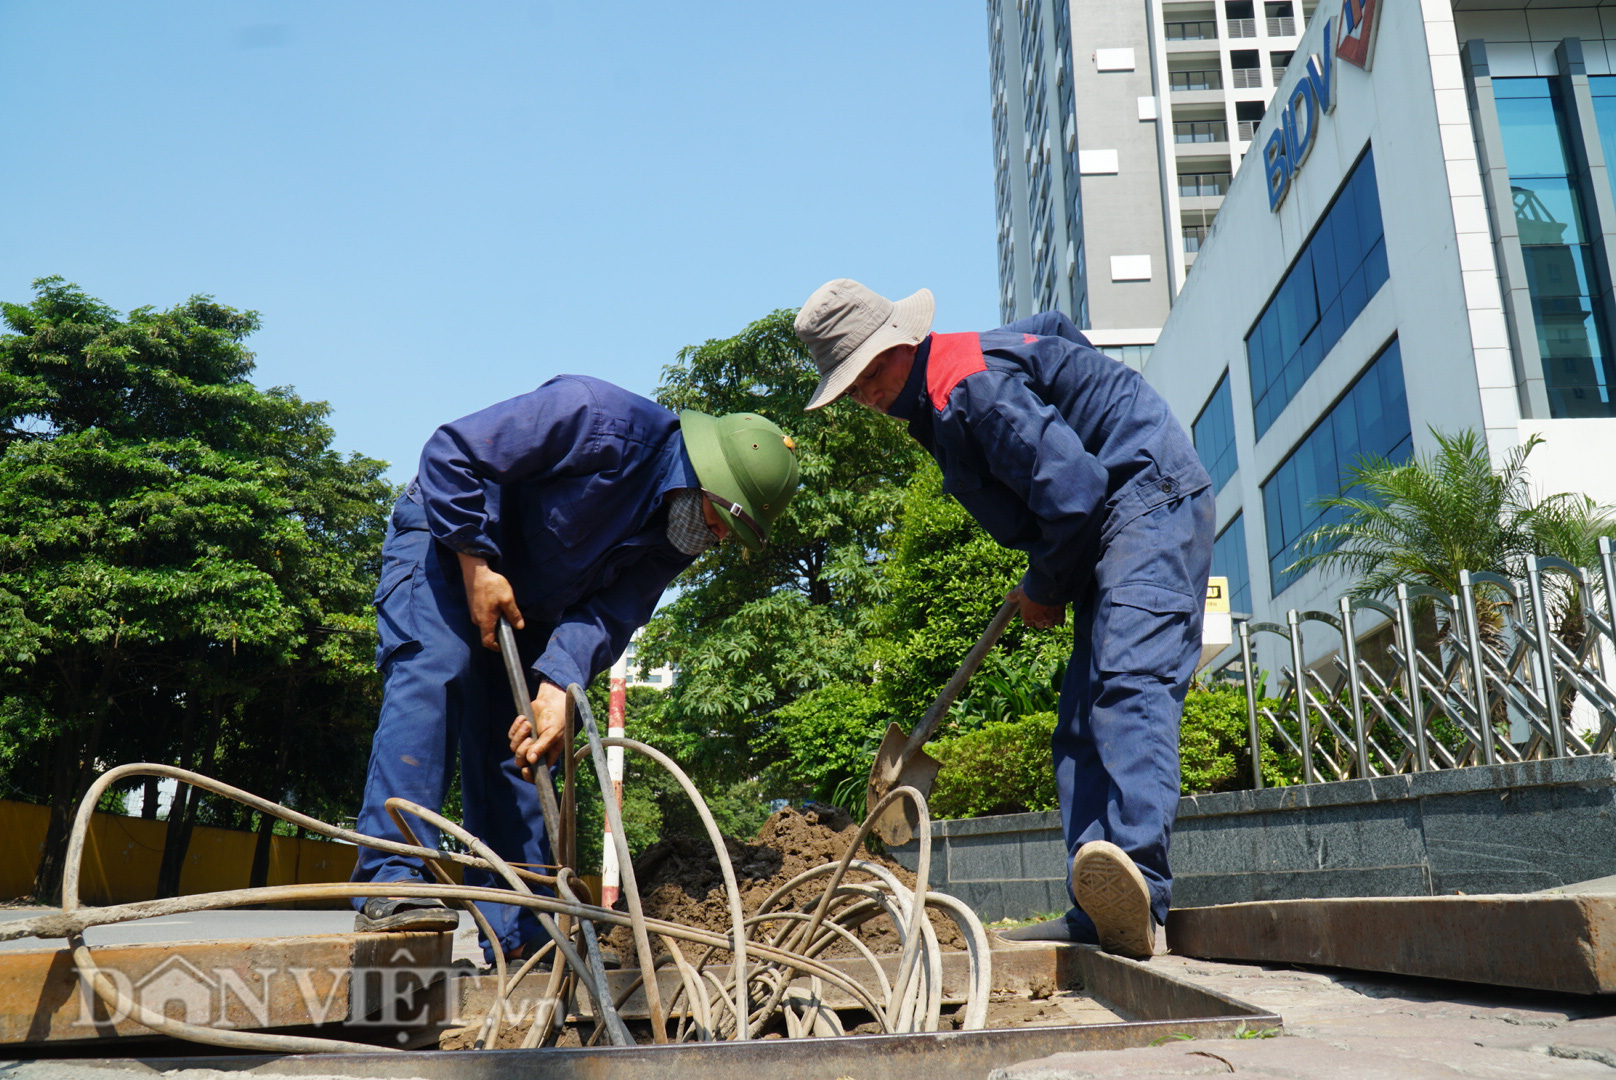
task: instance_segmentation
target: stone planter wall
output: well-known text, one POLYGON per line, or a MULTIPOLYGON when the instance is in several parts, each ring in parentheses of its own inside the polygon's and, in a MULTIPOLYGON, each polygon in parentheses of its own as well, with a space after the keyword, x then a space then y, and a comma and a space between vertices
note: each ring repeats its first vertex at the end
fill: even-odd
MULTIPOLYGON (((1616 874, 1616 768, 1609 754, 1311 785, 1187 797, 1181 800, 1173 842, 1174 906, 1185 907, 1268 899, 1530 892, 1616 874)), ((969 902, 986 921, 1066 910, 1065 853, 1057 812, 939 822, 933 823, 931 886, 969 902)), ((919 844, 912 842, 891 854, 915 869, 919 844)))

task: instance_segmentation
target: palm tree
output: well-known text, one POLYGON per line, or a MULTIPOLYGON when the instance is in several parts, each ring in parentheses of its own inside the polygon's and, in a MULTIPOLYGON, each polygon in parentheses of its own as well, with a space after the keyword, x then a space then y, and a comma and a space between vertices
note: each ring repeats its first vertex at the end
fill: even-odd
POLYGON ((1461 570, 1486 571, 1512 578, 1524 576, 1527 556, 1553 556, 1584 567, 1598 563, 1598 538, 1616 534, 1616 515, 1584 494, 1567 492, 1538 496, 1533 492, 1525 462, 1542 439, 1538 434, 1507 454, 1501 467, 1494 469, 1483 437, 1471 429, 1450 435, 1431 429, 1439 449, 1433 454, 1398 463, 1375 455, 1348 466, 1341 494, 1316 502, 1329 519, 1303 538, 1304 554, 1289 570, 1304 570, 1319 566, 1343 569, 1357 578, 1351 594, 1363 598, 1389 596, 1400 583, 1429 585, 1453 594, 1459 591, 1461 570))
MULTIPOLYGON (((1598 538, 1616 534, 1616 515, 1581 492, 1535 496, 1525 463, 1542 438, 1535 435, 1506 455, 1500 468, 1494 469, 1483 437, 1471 429, 1449 435, 1431 429, 1439 448, 1432 454, 1397 463, 1382 457, 1364 458, 1348 468, 1341 494, 1317 502, 1328 520, 1308 534, 1292 571, 1321 567, 1338 568, 1354 575, 1353 597, 1386 599, 1401 584, 1424 584, 1457 595, 1462 570, 1491 572, 1513 580, 1525 576, 1528 556, 1553 556, 1582 567, 1598 564, 1598 538)), ((1587 630, 1579 591, 1560 575, 1544 576, 1550 630, 1574 652, 1580 650, 1587 630)), ((1497 651, 1504 640, 1502 599, 1484 587, 1477 596, 1477 621, 1482 640, 1497 651)), ((1457 634, 1460 629, 1439 622, 1439 631, 1457 634)), ((1565 709, 1574 693, 1567 689, 1565 709)))

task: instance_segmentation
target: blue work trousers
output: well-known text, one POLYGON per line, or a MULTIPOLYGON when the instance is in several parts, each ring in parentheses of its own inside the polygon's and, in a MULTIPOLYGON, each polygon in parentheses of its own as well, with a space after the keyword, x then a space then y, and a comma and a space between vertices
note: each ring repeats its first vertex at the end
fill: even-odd
MULTIPOLYGON (((403 797, 434 811, 441 810, 459 756, 464 826, 507 861, 536 866, 552 862, 535 787, 522 779, 509 750, 508 729, 517 712, 499 653, 484 648, 471 620, 456 555, 431 539, 421 507, 406 496, 397 502, 384 544, 382 576, 376 606, 380 638, 377 662, 384 676, 384 698, 372 749, 357 831, 376 837, 406 842, 384 806, 388 797, 403 797)), ((418 860, 361 846, 352 881, 401 882, 396 895, 410 896, 410 884, 434 880, 418 860)), ((515 906, 478 902, 505 950, 549 940, 532 914, 515 906)), ((530 627, 517 635, 525 666, 541 651, 547 628, 530 627)), ((405 817, 422 846, 436 847, 440 831, 421 819, 405 817)), ((466 869, 467 885, 504 888, 504 881, 488 871, 466 869)))
MULTIPOLYGON (((1169 840, 1180 794, 1178 739, 1184 697, 1200 656, 1205 588, 1209 573, 1215 516, 1214 492, 1207 489, 1160 504, 1103 536, 1093 587, 1074 610, 1074 649, 1062 687, 1052 752, 1070 873, 1071 857, 1085 843, 1102 839, 1117 845, 1133 859, 1149 886, 1153 916, 1164 922, 1170 902, 1169 840)), ((1094 928, 1088 916, 1075 907, 1066 916, 1075 941, 1096 941, 1094 928)))

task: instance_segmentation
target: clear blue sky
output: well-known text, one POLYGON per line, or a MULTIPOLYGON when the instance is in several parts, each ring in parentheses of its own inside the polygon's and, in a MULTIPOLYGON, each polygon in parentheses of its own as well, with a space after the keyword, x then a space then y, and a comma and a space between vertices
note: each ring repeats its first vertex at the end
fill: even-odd
POLYGON ((262 314, 256 381, 331 402, 338 447, 390 460, 395 481, 409 477, 421 444, 436 425, 569 371, 590 372, 648 394, 680 346, 730 334, 775 307, 796 307, 825 279, 851 275, 894 297, 927 285, 937 294, 939 329, 989 328, 997 319, 986 14, 980 0, 753 0, 743 3, 300 2, 0 0, 0 101, 5 102, 5 166, 0 171, 0 299, 26 302, 33 278, 58 273, 115 307, 170 306, 197 292, 262 314))

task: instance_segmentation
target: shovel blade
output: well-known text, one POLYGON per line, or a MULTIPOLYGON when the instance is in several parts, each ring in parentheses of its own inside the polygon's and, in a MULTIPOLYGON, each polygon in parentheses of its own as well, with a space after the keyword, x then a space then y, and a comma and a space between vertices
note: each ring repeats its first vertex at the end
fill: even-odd
MULTIPOLYGON (((891 724, 877 752, 867 787, 867 815, 894 787, 907 786, 915 789, 928 797, 941 764, 920 748, 905 756, 908 737, 896 724, 891 724)), ((889 846, 899 846, 911 840, 918 825, 918 817, 913 803, 906 799, 900 799, 887 806, 873 822, 871 830, 889 846)))

